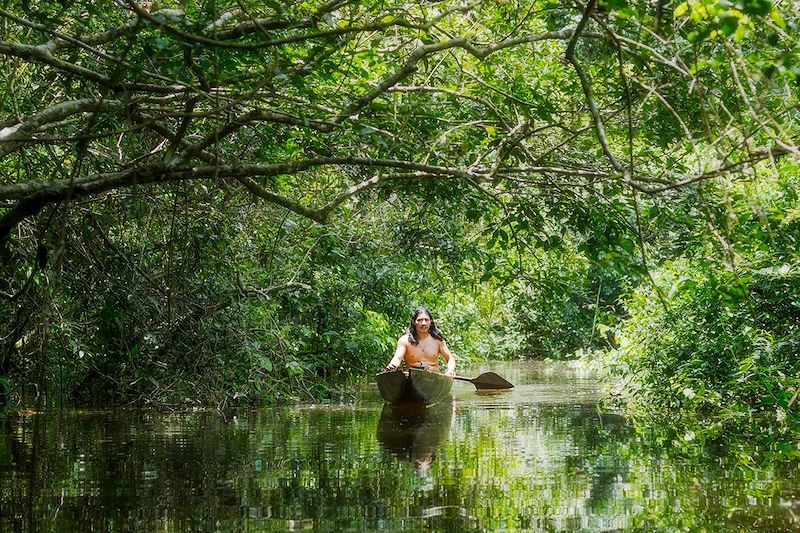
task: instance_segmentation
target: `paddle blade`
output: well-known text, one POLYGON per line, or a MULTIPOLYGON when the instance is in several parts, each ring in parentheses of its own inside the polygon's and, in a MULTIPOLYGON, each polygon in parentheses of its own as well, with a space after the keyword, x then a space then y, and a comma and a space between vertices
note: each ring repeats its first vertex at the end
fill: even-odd
POLYGON ((491 389, 495 390, 500 389, 509 389, 515 386, 494 372, 486 372, 473 379, 469 379, 478 390, 487 390, 491 389))

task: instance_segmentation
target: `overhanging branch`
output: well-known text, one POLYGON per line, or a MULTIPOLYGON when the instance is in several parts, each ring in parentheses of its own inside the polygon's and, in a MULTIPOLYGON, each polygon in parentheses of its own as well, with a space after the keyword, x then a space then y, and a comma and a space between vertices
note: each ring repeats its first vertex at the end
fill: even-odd
POLYGON ((588 79, 582 67, 575 57, 575 49, 577 41, 591 16, 595 5, 595 0, 589 0, 582 17, 571 38, 568 44, 565 56, 567 60, 571 63, 578 76, 585 99, 589 107, 592 118, 594 122, 596 135, 604 153, 614 169, 621 173, 626 171, 613 154, 610 149, 603 122, 597 105, 594 99, 588 79))

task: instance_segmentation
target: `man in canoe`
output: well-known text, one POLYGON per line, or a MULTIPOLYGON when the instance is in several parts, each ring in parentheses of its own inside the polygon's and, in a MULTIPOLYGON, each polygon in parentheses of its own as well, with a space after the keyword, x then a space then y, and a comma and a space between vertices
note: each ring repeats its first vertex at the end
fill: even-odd
POLYGON ((445 374, 451 378, 455 377, 455 358, 450 351, 442 334, 436 327, 430 312, 425 307, 414 310, 407 332, 398 339, 396 351, 391 361, 386 367, 387 372, 396 370, 403 361, 408 367, 421 366, 432 372, 439 372, 439 356, 441 355, 447 366, 445 374))

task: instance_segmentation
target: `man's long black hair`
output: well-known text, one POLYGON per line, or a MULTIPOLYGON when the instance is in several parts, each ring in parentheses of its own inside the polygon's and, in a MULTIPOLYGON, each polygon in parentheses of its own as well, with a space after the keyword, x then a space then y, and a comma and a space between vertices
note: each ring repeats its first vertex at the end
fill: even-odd
POLYGON ((426 314, 431 320, 429 330, 429 334, 435 339, 444 341, 445 338, 435 325, 431 312, 426 307, 419 307, 414 310, 410 322, 407 332, 411 344, 415 345, 419 344, 419 339, 417 338, 415 322, 419 315, 426 314))

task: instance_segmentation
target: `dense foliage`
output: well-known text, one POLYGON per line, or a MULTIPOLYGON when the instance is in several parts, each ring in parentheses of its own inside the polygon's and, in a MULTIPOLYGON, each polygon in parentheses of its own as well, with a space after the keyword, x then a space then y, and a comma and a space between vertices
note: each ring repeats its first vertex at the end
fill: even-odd
POLYGON ((730 263, 714 263, 697 249, 692 256, 663 263, 658 284, 669 289, 663 306, 651 287, 641 287, 626 299, 630 316, 622 325, 619 346, 597 362, 600 369, 619 381, 616 388, 636 414, 673 423, 666 425, 691 441, 696 434, 712 440, 726 440, 755 420, 760 423, 759 440, 776 441, 775 433, 795 435, 800 423, 796 404, 800 373, 800 276, 798 269, 797 169, 784 167, 780 173, 764 177, 769 193, 754 191, 750 184, 730 183, 726 189, 732 224, 737 227, 730 263))
POLYGON ((645 410, 700 413, 725 407, 737 412, 769 401, 790 419, 796 411, 797 180, 798 10, 793 4, 758 0, 474 1, 151 2, 105 0, 93 3, 8 1, 1 8, 0 51, 4 58, 0 142, 0 381, 7 402, 66 398, 80 403, 257 401, 326 396, 332 378, 376 370, 386 360, 414 305, 430 305, 461 361, 512 356, 563 357, 619 347, 602 357, 645 410))

